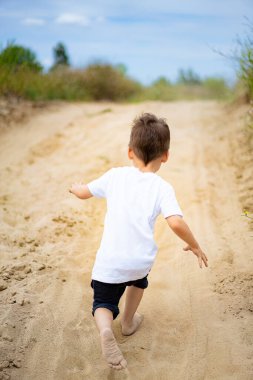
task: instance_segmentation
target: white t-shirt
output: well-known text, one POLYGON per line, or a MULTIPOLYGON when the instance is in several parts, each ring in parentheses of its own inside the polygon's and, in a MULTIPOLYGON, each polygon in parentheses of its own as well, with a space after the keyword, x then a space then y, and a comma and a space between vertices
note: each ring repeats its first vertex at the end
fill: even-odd
POLYGON ((107 199, 107 212, 105 217, 104 230, 100 246, 97 253, 95 262, 92 273, 92 279, 108 283, 120 283, 140 279, 146 276, 149 272, 153 264, 156 255, 157 249, 154 239, 154 226, 157 216, 161 213, 165 218, 174 215, 183 215, 181 210, 177 202, 174 191, 172 186, 156 174, 152 172, 143 172, 135 167, 120 167, 116 168, 112 168, 99 178, 91 182, 87 185, 93 196, 107 199))

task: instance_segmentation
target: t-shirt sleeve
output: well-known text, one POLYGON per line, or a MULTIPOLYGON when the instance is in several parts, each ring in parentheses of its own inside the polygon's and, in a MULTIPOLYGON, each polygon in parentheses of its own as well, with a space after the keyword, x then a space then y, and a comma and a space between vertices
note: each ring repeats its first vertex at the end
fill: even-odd
POLYGON ((160 211, 164 218, 175 215, 183 216, 182 210, 181 209, 177 201, 174 189, 171 185, 167 183, 163 183, 163 185, 161 191, 160 211))
POLYGON ((113 169, 111 169, 98 178, 88 183, 87 186, 94 197, 101 198, 106 198, 107 196, 108 186, 112 177, 113 173, 113 169))

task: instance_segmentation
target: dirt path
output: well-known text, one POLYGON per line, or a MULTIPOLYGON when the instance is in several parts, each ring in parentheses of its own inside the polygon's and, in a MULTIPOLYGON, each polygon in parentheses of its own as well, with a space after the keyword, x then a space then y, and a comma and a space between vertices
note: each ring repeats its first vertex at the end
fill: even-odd
POLYGON ((137 105, 91 104, 73 104, 43 113, 24 125, 14 127, 0 136, 1 187, 0 192, 1 213, 0 300, 0 379, 29 380, 86 380, 116 379, 151 380, 253 379, 253 281, 252 234, 248 227, 248 220, 243 217, 232 165, 229 133, 235 124, 242 123, 240 111, 226 118, 227 110, 213 102, 181 102, 177 103, 145 103, 137 105), (160 248, 157 260, 150 275, 150 284, 140 308, 145 317, 142 327, 133 337, 121 337, 118 321, 115 322, 115 332, 121 348, 129 364, 127 371, 115 372, 107 368, 101 357, 98 335, 90 311, 92 299, 90 284, 90 273, 102 233, 105 201, 93 199, 83 202, 73 198, 67 191, 69 185, 76 180, 90 181, 112 166, 128 165, 126 154, 131 119, 141 111, 150 111, 167 118, 172 130, 171 156, 169 163, 161 169, 160 175, 173 184, 185 216, 209 257, 210 268, 199 270, 195 257, 182 252, 183 243, 171 233, 161 217, 156 225, 156 240, 160 248))

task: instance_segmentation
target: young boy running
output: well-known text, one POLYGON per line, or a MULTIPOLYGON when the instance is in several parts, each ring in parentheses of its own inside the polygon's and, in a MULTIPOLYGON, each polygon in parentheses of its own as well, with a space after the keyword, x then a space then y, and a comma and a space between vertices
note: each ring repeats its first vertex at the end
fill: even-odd
POLYGON ((182 212, 177 202, 174 191, 171 185, 156 174, 162 164, 168 160, 170 140, 170 130, 164 119, 160 119, 152 114, 146 113, 134 120, 129 143, 128 156, 133 161, 134 167, 124 167, 112 168, 99 178, 87 184, 73 184, 69 191, 81 199, 87 199, 93 196, 107 198, 107 212, 105 218, 103 235, 93 268, 91 285, 94 291, 93 313, 100 335, 103 354, 109 366, 115 369, 121 369, 126 368, 127 364, 116 342, 112 329, 112 322, 119 313, 118 303, 126 288, 125 308, 121 320, 122 335, 131 335, 137 330, 141 323, 143 318, 137 311, 145 289, 148 285, 147 276, 153 265, 157 250, 154 240, 154 226, 157 216, 161 213, 174 233, 180 237, 187 245, 184 250, 193 252, 197 257, 200 268, 202 268, 202 262, 207 267, 207 258, 182 217, 182 212))

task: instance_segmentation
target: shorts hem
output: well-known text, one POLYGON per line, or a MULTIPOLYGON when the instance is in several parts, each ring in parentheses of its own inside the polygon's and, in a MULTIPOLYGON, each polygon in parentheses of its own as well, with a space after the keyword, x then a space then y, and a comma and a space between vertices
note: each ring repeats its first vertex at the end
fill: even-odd
POLYGON ((110 305, 104 303, 98 304, 97 305, 93 307, 92 312, 93 317, 95 312, 98 308, 105 308, 111 311, 113 315, 113 319, 116 319, 120 312, 118 308, 117 309, 114 305, 110 305))

